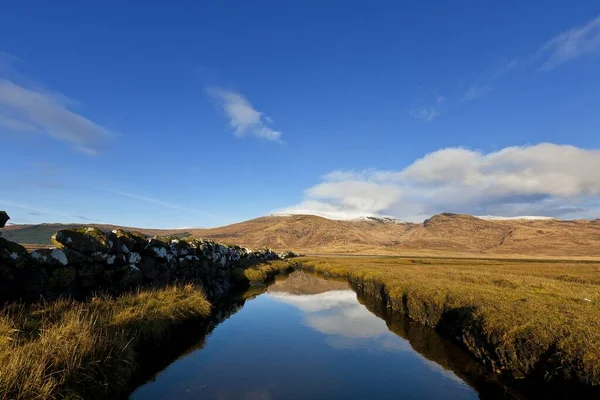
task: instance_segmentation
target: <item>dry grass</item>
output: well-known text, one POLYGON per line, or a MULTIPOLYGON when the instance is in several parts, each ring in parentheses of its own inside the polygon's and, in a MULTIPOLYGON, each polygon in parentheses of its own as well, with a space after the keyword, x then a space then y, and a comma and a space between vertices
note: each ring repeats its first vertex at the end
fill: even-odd
POLYGON ((95 298, 88 302, 78 302, 66 299, 29 306, 18 304, 9 305, 0 311, 0 398, 14 399, 109 398, 127 389, 131 375, 136 371, 136 350, 154 343, 159 343, 174 326, 192 318, 205 317, 210 313, 210 305, 201 290, 191 285, 144 290, 116 298, 102 297, 95 298))
POLYGON ((235 279, 241 282, 265 284, 273 279, 277 275, 292 271, 295 264, 288 261, 278 260, 280 261, 272 261, 264 263, 245 269, 238 268, 235 272, 235 279))
POLYGON ((572 374, 564 378, 575 378, 587 384, 600 385, 600 262, 553 262, 549 261, 404 258, 392 257, 314 257, 300 259, 307 269, 347 277, 352 281, 382 290, 389 299, 388 305, 397 311, 407 313, 411 318, 430 326, 437 327, 452 310, 472 310, 472 320, 464 327, 463 334, 476 325, 486 342, 491 345, 492 350, 479 348, 466 337, 462 337, 462 342, 482 359, 486 351, 501 361, 496 366, 515 367, 525 373, 532 373, 535 363, 551 353, 555 370, 549 370, 547 378, 562 374, 572 374))

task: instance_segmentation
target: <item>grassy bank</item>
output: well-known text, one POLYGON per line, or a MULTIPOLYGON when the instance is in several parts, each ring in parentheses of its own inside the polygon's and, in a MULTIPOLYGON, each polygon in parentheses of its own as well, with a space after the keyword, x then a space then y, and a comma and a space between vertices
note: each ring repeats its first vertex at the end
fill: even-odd
POLYGON ((272 261, 244 269, 240 268, 234 270, 234 278, 238 283, 251 285, 258 284, 264 285, 273 280, 277 275, 291 272, 297 264, 296 262, 283 260, 272 261))
POLYGON ((358 290, 381 299, 394 311, 406 314, 415 320, 444 332, 460 342, 470 351, 498 372, 509 372, 517 379, 525 376, 554 381, 564 380, 589 385, 600 385, 600 263, 560 262, 513 260, 484 260, 371 257, 308 257, 297 260, 308 270, 347 277, 358 290))
POLYGON ((64 300, 27 306, 15 304, 0 309, 0 398, 23 399, 90 398, 109 398, 127 389, 131 377, 137 370, 137 352, 155 345, 168 338, 170 330, 190 319, 207 317, 210 312, 210 304, 200 290, 192 285, 143 290, 116 298, 100 297, 87 302, 64 300))

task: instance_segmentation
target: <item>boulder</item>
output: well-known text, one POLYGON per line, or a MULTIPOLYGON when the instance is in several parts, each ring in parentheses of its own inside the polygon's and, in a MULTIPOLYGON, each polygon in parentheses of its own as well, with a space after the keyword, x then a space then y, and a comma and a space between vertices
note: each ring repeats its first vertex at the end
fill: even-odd
POLYGON ((27 250, 24 247, 17 243, 9 241, 1 237, 0 238, 0 265, 7 265, 21 267, 25 265, 29 259, 27 250))
POLYGON ((69 262, 64 250, 58 249, 39 249, 32 252, 30 256, 31 256, 32 261, 50 267, 66 266, 69 262))
POLYGON ((66 248, 78 251, 87 254, 99 252, 109 252, 114 244, 110 241, 106 233, 95 227, 84 227, 77 229, 71 229, 61 230, 55 233, 50 240, 60 249, 66 248))
POLYGON ((112 231, 118 240, 120 248, 115 249, 124 253, 135 252, 139 253, 143 251, 148 242, 145 235, 138 232, 132 231, 126 231, 120 229, 112 231))
POLYGON ((169 243, 171 250, 175 257, 183 257, 189 255, 195 254, 196 250, 195 246, 192 245, 184 240, 180 240, 176 238, 171 239, 169 243))
POLYGON ((3 228, 7 222, 10 218, 6 212, 4 211, 0 211, 0 228, 3 228))
POLYGON ((144 255, 150 257, 161 259, 165 259, 170 260, 173 254, 169 245, 163 241, 158 239, 154 238, 149 240, 144 251, 144 255))

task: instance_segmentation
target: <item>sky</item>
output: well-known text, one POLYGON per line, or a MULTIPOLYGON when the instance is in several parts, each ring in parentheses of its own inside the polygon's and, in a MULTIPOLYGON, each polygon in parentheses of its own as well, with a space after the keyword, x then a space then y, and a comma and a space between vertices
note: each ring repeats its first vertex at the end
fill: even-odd
POLYGON ((338 218, 366 215, 387 215, 418 222, 440 211, 502 216, 541 215, 567 219, 600 217, 600 3, 596 1, 402 2, 302 1, 207 2, 37 1, 21 0, 0 6, 0 208, 8 211, 13 223, 69 222, 167 228, 219 226, 277 212, 310 213, 338 218))

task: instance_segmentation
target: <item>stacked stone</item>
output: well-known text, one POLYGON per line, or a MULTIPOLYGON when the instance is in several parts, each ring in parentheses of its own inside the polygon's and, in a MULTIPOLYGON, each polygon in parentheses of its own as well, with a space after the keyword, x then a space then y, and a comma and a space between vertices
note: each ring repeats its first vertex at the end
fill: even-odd
MULTIPOLYGON (((7 240, 0 236, 0 299, 5 298, 12 298, 18 295, 18 289, 15 284, 18 278, 19 272, 27 263, 28 259, 28 252, 24 247, 16 243, 7 240)), ((10 219, 8 215, 5 211, 0 211, 0 228, 4 228, 6 223, 10 219)))
POLYGON ((55 248, 35 250, 30 254, 20 245, 6 241, 0 247, 1 266, 2 280, 0 284, 0 299, 5 300, 19 298, 31 301, 39 298, 54 299, 61 296, 84 297, 100 291, 117 294, 139 286, 161 286, 175 282, 193 282, 202 285, 209 298, 216 298, 228 292, 235 283, 234 269, 244 268, 258 263, 281 259, 279 255, 268 249, 253 251, 236 246, 228 246, 209 240, 190 238, 148 238, 140 233, 117 230, 107 233, 95 227, 60 230, 52 238, 55 248))

